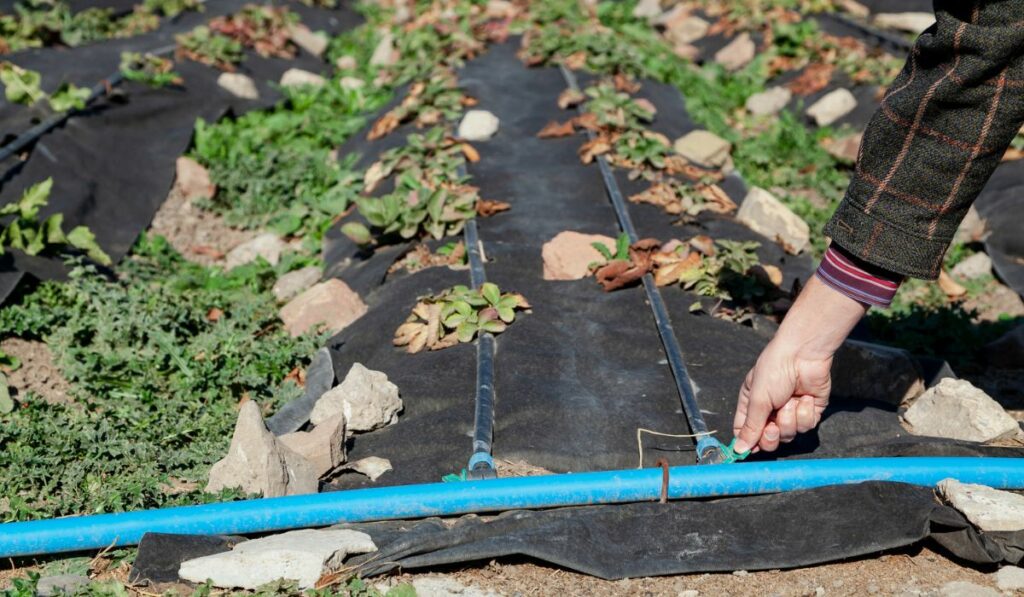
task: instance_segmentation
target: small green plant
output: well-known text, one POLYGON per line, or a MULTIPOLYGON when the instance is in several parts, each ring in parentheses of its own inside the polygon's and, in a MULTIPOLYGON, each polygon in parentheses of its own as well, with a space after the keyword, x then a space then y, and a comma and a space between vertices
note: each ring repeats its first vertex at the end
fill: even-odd
POLYGON ((235 70, 235 66, 243 60, 243 47, 241 43, 227 36, 213 31, 207 25, 200 25, 190 32, 176 36, 177 47, 176 54, 179 58, 185 58, 230 72, 235 70))
POLYGON ((180 85, 183 81, 180 75, 173 71, 173 62, 169 59, 148 53, 124 52, 121 56, 120 70, 124 77, 128 80, 142 83, 151 87, 158 88, 173 85, 180 85))
MULTIPOLYGON (((604 258, 606 262, 617 260, 629 260, 629 251, 630 243, 629 236, 624 232, 619 234, 616 240, 616 244, 614 250, 601 242, 594 242, 590 245, 599 252, 604 258)), ((592 266, 601 264, 591 264, 591 268, 592 266)))
POLYGON ((18 202, 5 205, 0 210, 0 217, 14 217, 0 232, 0 255, 8 248, 19 249, 30 255, 36 255, 49 250, 66 246, 70 246, 85 252, 93 261, 110 266, 111 260, 96 242, 94 234, 85 226, 78 226, 67 233, 62 230, 63 214, 53 214, 40 223, 38 219, 39 210, 47 205, 53 181, 49 178, 26 189, 18 202))
POLYGON ((417 353, 424 349, 437 350, 472 341, 478 334, 486 332, 497 334, 502 332, 515 320, 517 311, 531 308, 522 294, 504 293, 494 283, 485 283, 478 289, 471 289, 461 285, 450 288, 437 295, 421 298, 406 321, 396 331, 393 342, 397 346, 404 347, 408 353, 417 353))
POLYGON ((41 78, 39 73, 19 67, 9 62, 0 62, 0 80, 4 85, 6 99, 11 102, 27 105, 31 105, 43 99, 47 100, 53 110, 59 112, 64 112, 73 108, 82 109, 91 92, 88 88, 80 88, 70 83, 65 82, 50 96, 39 87, 41 78))

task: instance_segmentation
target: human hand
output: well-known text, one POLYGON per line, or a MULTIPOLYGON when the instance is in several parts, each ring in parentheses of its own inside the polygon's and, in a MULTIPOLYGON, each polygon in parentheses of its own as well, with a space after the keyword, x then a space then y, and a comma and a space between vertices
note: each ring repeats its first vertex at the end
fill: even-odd
POLYGON ((834 353, 866 311, 865 305, 847 297, 812 277, 781 325, 775 337, 764 350, 747 376, 739 393, 734 424, 734 433, 737 439, 734 449, 739 452, 755 449, 774 451, 780 443, 792 441, 797 433, 807 432, 816 427, 827 404, 831 387, 830 371, 834 353))

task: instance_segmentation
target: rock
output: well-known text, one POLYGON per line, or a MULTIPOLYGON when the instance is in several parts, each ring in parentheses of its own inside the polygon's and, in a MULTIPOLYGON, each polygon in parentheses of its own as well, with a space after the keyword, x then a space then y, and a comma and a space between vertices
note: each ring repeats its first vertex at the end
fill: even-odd
POLYGON ((934 24, 936 20, 933 13, 925 12, 901 12, 899 13, 880 13, 875 15, 873 21, 876 26, 887 29, 892 29, 915 34, 919 34, 934 24))
POLYGON ((415 578, 412 582, 415 593, 418 597, 498 597, 501 593, 470 586, 466 586, 453 578, 446 576, 426 576, 415 578))
POLYGON ((369 477, 371 481, 376 481, 380 476, 389 471, 394 470, 388 459, 372 456, 350 463, 347 468, 369 477))
POLYGON ((211 580, 214 586, 225 588, 255 589, 260 586, 280 579, 296 581, 301 589, 311 589, 322 575, 339 569, 348 555, 375 552, 377 548, 368 534, 357 531, 345 529, 327 529, 317 530, 305 529, 246 541, 237 545, 232 551, 202 557, 183 562, 179 570, 180 578, 192 582, 201 583, 211 580))
POLYGON ((183 561, 228 551, 245 539, 241 537, 235 537, 220 535, 187 535, 147 532, 142 537, 128 577, 129 584, 138 585, 149 583, 170 583, 179 581, 178 571, 183 561))
POLYGON ((499 20, 514 17, 517 11, 515 6, 510 0, 489 0, 486 5, 485 10, 486 18, 499 20))
POLYGON ((296 68, 290 68, 282 74, 279 84, 283 87, 302 86, 313 86, 318 87, 323 86, 326 82, 325 78, 318 74, 296 68))
POLYGON ((68 595, 73 595, 90 583, 88 576, 67 574, 40 578, 36 587, 36 593, 37 597, 50 597, 63 594, 68 595))
POLYGON ((825 140, 822 144, 826 151, 838 160, 848 164, 852 164, 856 162, 863 136, 863 132, 855 132, 835 139, 831 138, 825 140))
POLYGON ((395 64, 398 58, 397 51, 394 45, 394 39, 392 33, 387 33, 382 36, 370 58, 370 65, 375 66, 389 66, 395 64))
POLYGON ((694 589, 683 590, 678 592, 677 597, 699 597, 700 594, 698 590, 694 589))
POLYGON ((357 90, 363 88, 365 85, 365 81, 357 77, 345 76, 339 80, 339 84, 342 89, 349 90, 357 90))
POLYGON ((914 358, 906 350, 848 339, 835 354, 832 369, 832 395, 862 400, 876 400, 897 406, 922 394, 926 389, 922 372, 914 358))
POLYGON ((856 0, 839 0, 838 5, 841 9, 843 11, 853 16, 861 18, 866 18, 870 16, 870 9, 856 0))
POLYGON ((691 61, 696 61, 699 57, 701 52, 699 48, 691 44, 678 44, 673 47, 673 53, 679 57, 691 61))
POLYGON ((704 37, 707 33, 711 24, 697 16, 688 16, 681 19, 670 21, 666 24, 665 38, 674 45, 690 44, 704 37))
POLYGON ((757 232, 781 244, 786 251, 792 254, 798 254, 808 245, 810 232, 808 224, 767 191, 758 187, 751 187, 736 214, 736 220, 757 232))
POLYGON ((729 142, 706 130, 694 130, 675 140, 673 145, 675 152, 681 155, 690 161, 706 167, 719 168, 727 164, 730 158, 731 146, 729 142))
POLYGON ((336 60, 335 65, 338 70, 354 70, 358 67, 358 63, 355 57, 351 55, 342 55, 336 60))
POLYGON ((386 373, 371 370, 359 363, 354 363, 342 383, 322 395, 314 407, 309 420, 316 426, 339 414, 344 414, 349 432, 360 432, 371 431, 397 422, 398 414, 403 409, 403 403, 399 396, 399 388, 388 380, 386 373))
POLYGON ((690 16, 692 9, 685 6, 681 3, 677 3, 669 9, 656 16, 651 22, 653 26, 667 29, 675 26, 690 16))
POLYGON ((952 275, 961 279, 972 280, 992 275, 992 261, 986 253, 982 252, 978 252, 966 258, 957 264, 951 271, 952 275))
POLYGON ((963 514, 975 526, 985 532, 1006 531, 1016 531, 1024 529, 1024 496, 1011 492, 999 490, 983 485, 962 483, 955 479, 950 478, 939 481, 938 490, 943 499, 963 514))
POLYGON ((218 86, 219 86, 238 98, 253 100, 259 99, 259 92, 253 79, 241 73, 232 73, 224 72, 219 75, 217 81, 218 86))
POLYGON ((468 110, 459 124, 457 136, 462 139, 470 141, 485 141, 491 138, 497 131, 499 127, 499 119, 491 112, 484 110, 468 110))
POLYGON ((1002 335, 1001 337, 985 346, 983 352, 989 365, 1000 368, 1013 369, 1024 369, 1024 324, 1021 324, 1002 335))
POLYGON ((849 90, 844 88, 838 88, 824 95, 806 110, 806 114, 814 120, 818 126, 828 126, 850 113, 857 105, 857 100, 849 90))
POLYGON ((958 227, 956 234, 955 232, 954 242, 963 243, 977 242, 983 240, 985 236, 986 221, 981 218, 976 208, 972 205, 958 227))
POLYGON ((343 414, 339 414, 317 425, 310 431, 299 431, 282 435, 278 439, 281 443, 310 462, 319 479, 345 462, 346 456, 346 422, 343 414))
POLYGON ((333 334, 339 332, 366 313, 367 307, 358 294, 351 290, 347 284, 336 278, 316 284, 289 301, 281 310, 279 314, 286 328, 292 336, 298 336, 320 325, 333 334))
POLYGON ((749 33, 744 32, 736 37, 728 44, 715 53, 714 60, 730 71, 735 71, 740 69, 753 60, 756 52, 756 47, 749 33))
POLYGON ((208 172, 204 167, 192 158, 181 156, 176 159, 176 174, 175 185, 182 194, 187 203, 200 198, 207 199, 212 198, 216 192, 216 185, 212 182, 208 172))
POLYGON ((633 9, 632 16, 638 19, 653 19, 659 16, 662 12, 660 2, 660 0, 640 0, 633 9))
POLYGON ((276 265, 279 261, 282 254, 289 246, 276 235, 272 233, 264 233, 233 248, 225 257, 225 267, 229 270, 239 266, 247 264, 262 258, 272 265, 276 265))
POLYGON ((316 57, 321 57, 328 47, 329 40, 325 34, 318 32, 314 32, 304 25, 300 23, 289 25, 288 31, 288 35, 291 41, 308 53, 316 57))
POLYGON ((999 589, 1005 591, 1017 591, 1024 590, 1024 569, 1016 566, 1005 566, 992 575, 999 589))
POLYGON ((321 269, 317 266, 310 266, 289 272, 281 276, 275 283, 272 288, 272 292, 278 301, 284 302, 289 300, 319 281, 322 274, 321 269))
POLYGON ((302 396, 286 403, 266 422, 269 430, 276 435, 280 435, 298 431, 308 423, 313 408, 317 400, 327 391, 334 386, 335 376, 331 349, 324 347, 317 350, 305 372, 305 383, 302 396))
POLYGON ((269 497, 315 493, 318 489, 318 476, 308 461, 283 445, 266 429, 258 403, 250 399, 241 406, 228 454, 211 468, 206 491, 213 493, 229 488, 238 488, 247 493, 256 493, 269 497))
POLYGON ((616 240, 608 236, 593 234, 586 234, 573 231, 563 231, 542 246, 543 272, 543 279, 548 280, 573 280, 585 278, 590 273, 589 268, 591 263, 600 263, 604 261, 602 254, 591 245, 596 242, 600 243, 614 251, 616 240))
POLYGON ((993 589, 965 581, 955 581, 944 584, 939 590, 938 595, 941 597, 1000 597, 1000 593, 993 589))
POLYGON ((912 434, 976 442, 985 442, 1000 438, 1016 435, 1020 430, 1018 423, 993 399, 966 380, 956 380, 946 378, 920 396, 902 415, 912 434))
POLYGON ((792 93, 788 88, 781 86, 776 86, 750 96, 746 101, 745 106, 748 111, 755 115, 773 115, 779 112, 788 104, 792 97, 792 93))

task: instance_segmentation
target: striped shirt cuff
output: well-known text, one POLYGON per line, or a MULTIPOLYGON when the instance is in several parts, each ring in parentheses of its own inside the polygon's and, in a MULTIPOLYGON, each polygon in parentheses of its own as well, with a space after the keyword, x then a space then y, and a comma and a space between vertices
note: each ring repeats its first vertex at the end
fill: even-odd
POLYGON ((889 307, 902 281, 902 276, 870 264, 854 256, 833 243, 826 252, 816 273, 817 277, 828 286, 850 298, 865 304, 883 308, 889 307))

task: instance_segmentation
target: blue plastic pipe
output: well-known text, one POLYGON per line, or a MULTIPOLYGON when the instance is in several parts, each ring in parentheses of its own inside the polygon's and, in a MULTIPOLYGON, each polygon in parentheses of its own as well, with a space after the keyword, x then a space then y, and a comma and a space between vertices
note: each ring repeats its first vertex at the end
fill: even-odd
MULTIPOLYGON (((192 534, 244 534, 356 522, 565 506, 655 501, 660 497, 663 476, 660 468, 642 469, 374 488, 132 512, 0 524, 0 557, 8 557, 76 551, 137 544, 145 532, 192 534)), ((876 480, 933 486, 946 477, 1006 489, 1024 489, 1024 459, 961 457, 907 457, 806 460, 677 467, 670 468, 668 495, 671 499, 734 496, 772 493, 876 480)))

